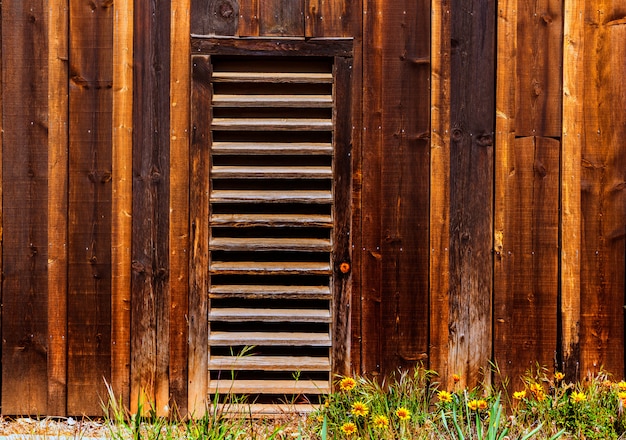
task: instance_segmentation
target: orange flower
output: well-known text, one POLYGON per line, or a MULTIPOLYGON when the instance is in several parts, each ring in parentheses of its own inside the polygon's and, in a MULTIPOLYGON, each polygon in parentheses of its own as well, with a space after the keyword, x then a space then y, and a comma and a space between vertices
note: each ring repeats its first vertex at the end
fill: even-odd
POLYGON ((488 408, 488 404, 486 400, 481 399, 479 400, 478 401, 478 408, 481 410, 485 410, 488 408))
POLYGON ((529 387, 531 392, 534 394, 541 393, 543 392, 543 386, 537 383, 531 383, 529 387))
POLYGON ((454 383, 456 383, 460 382, 461 378, 461 376, 460 375, 455 373, 455 374, 452 375, 452 376, 454 383))
POLYGON ((479 406, 479 401, 475 399, 471 400, 467 403, 468 408, 473 411, 477 410, 479 406))
POLYGON ((513 398, 517 400, 521 400, 525 398, 526 396, 526 390, 521 390, 523 391, 517 391, 513 393, 513 398))
POLYGON ((360 401, 356 401, 352 404, 351 413, 357 417, 364 417, 368 414, 369 410, 367 406, 367 405, 360 401))
POLYGON ((404 407, 401 407, 396 410, 396 416, 401 420, 409 420, 411 417, 411 411, 404 407))
POLYGON ((373 419, 373 423, 376 428, 380 429, 384 429, 388 427, 389 425, 389 419, 384 415, 376 415, 373 419))
POLYGON ((350 270, 350 264, 346 262, 342 262, 344 263, 341 263, 339 268, 342 273, 345 274, 349 272, 350 270))
POLYGON ((443 390, 442 390, 438 392, 438 397, 441 402, 445 402, 447 403, 452 402, 452 395, 450 392, 443 390))
POLYGON ((557 371, 554 376, 555 380, 558 382, 562 381, 564 379, 565 375, 564 373, 560 372, 557 371))
POLYGON ((570 395, 570 399, 572 403, 580 403, 584 401, 586 401, 587 397, 583 392, 579 392, 575 391, 570 395))
POLYGON ((350 391, 356 386, 356 382, 353 378, 349 377, 345 377, 339 382, 339 386, 342 392, 343 391, 350 391))
POLYGON ((355 433, 356 433, 357 429, 356 425, 354 423, 350 422, 346 422, 341 426, 341 430, 347 435, 351 435, 355 433))

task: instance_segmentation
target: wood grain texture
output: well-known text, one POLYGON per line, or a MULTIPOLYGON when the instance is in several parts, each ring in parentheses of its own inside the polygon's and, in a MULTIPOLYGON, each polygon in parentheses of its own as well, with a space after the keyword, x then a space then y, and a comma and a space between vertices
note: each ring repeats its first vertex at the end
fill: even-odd
POLYGON ((562 2, 554 0, 519 1, 516 17, 517 28, 516 117, 515 131, 517 136, 538 136, 561 137, 561 86, 562 66, 560 61, 562 57, 562 37, 563 23, 562 2))
POLYGON ((2 56, 5 61, 2 66, 3 136, 2 170, 3 182, 3 273, 2 296, 3 307, 2 338, 2 411, 8 414, 43 414, 47 412, 48 392, 48 276, 47 268, 48 252, 48 145, 48 34, 48 10, 40 1, 5 1, 2 5, 2 56))
POLYGON ((625 191, 626 147, 624 140, 626 133, 623 117, 615 117, 615 109, 622 109, 626 98, 626 86, 623 80, 626 70, 624 61, 626 54, 626 6, 621 2, 610 0, 585 3, 584 32, 584 88, 582 148, 581 199, 582 221, 581 278, 580 375, 598 371, 603 368, 618 375, 624 374, 624 314, 626 211, 626 195, 625 191))
POLYGON ((169 246, 170 282, 170 346, 169 351, 170 385, 170 395, 180 414, 188 414, 187 406, 188 308, 189 278, 189 157, 190 97, 190 43, 188 38, 190 23, 190 0, 177 0, 171 3, 171 62, 170 91, 170 196, 169 204, 170 212, 169 246))
POLYGON ((111 286, 111 322, 112 326, 111 369, 111 388, 117 399, 121 399, 125 406, 130 408, 130 396, 131 282, 132 207, 133 95, 133 1, 115 5, 113 53, 113 100, 112 165, 113 169, 112 192, 113 196, 112 203, 111 286))
POLYGON ((493 171, 495 108, 495 3, 474 2, 452 0, 450 4, 451 24, 450 147, 450 333, 450 369, 461 376, 463 385, 475 386, 482 380, 481 371, 488 371, 492 347, 491 309, 492 279, 493 171))
POLYGON ((70 81, 69 104, 70 119, 69 196, 69 281, 68 308, 68 414, 101 414, 100 398, 106 395, 105 380, 110 382, 111 360, 111 249, 112 169, 111 146, 112 124, 112 75, 113 9, 111 4, 105 2, 96 4, 84 1, 70 3, 70 81))
POLYGON ((450 231, 450 133, 450 34, 451 30, 450 15, 450 5, 448 0, 433 0, 431 4, 432 13, 431 30, 431 61, 432 65, 431 82, 431 137, 429 229, 430 269, 429 278, 430 284, 429 367, 439 372, 443 388, 452 385, 448 356, 449 350, 449 329, 448 325, 449 309, 450 262, 449 253, 450 231))
POLYGON ((578 380, 580 350, 581 278, 582 218, 581 214, 582 142, 583 125, 584 63, 584 0, 577 0, 566 3, 564 13, 563 85, 563 117, 561 168, 562 168, 561 191, 561 232, 563 239, 561 245, 561 271, 560 275, 561 291, 561 327, 562 339, 560 348, 562 359, 561 367, 570 381, 578 380))
POLYGON ((131 377, 131 405, 147 400, 155 405, 157 414, 163 415, 167 413, 169 405, 169 340, 170 332, 169 241, 164 238, 169 236, 169 201, 170 151, 169 147, 170 95, 170 5, 165 6, 150 2, 136 2, 134 18, 134 74, 133 101, 134 107, 133 138, 133 231, 131 297, 132 306, 131 377))
POLYGON ((49 18, 50 22, 48 39, 49 43, 48 60, 49 119, 48 136, 50 147, 49 151, 48 170, 49 181, 48 190, 48 213, 49 217, 48 246, 48 331, 49 335, 48 358, 48 414, 62 416, 66 415, 67 359, 67 289, 68 257, 67 251, 68 165, 68 77, 68 29, 69 25, 66 0, 48 2, 49 18))
POLYGON ((358 3, 346 0, 305 0, 305 37, 349 37, 353 35, 354 29, 352 25, 352 14, 361 12, 356 7, 358 3))
POLYGON ((305 0, 292 0, 288 1, 280 0, 263 0, 259 2, 259 36, 305 36, 304 21, 304 6, 305 0))
POLYGON ((504 198, 498 201, 498 208, 503 210, 503 222, 499 245, 495 255, 494 298, 494 359, 502 374, 511 381, 511 389, 519 389, 524 386, 520 378, 537 364, 551 368, 555 365, 555 353, 557 349, 557 316, 559 257, 558 253, 559 233, 559 176, 560 142, 554 139, 529 137, 516 139, 503 156, 508 160, 504 163, 499 162, 497 166, 509 172, 498 173, 506 179, 495 184, 503 189, 498 193, 504 198))
POLYGON ((191 18, 190 29, 191 33, 196 34, 209 35, 232 36, 237 34, 240 13, 238 0, 195 0, 190 3, 191 9, 190 20, 191 18))
POLYGON ((240 16, 238 26, 238 35, 245 37, 257 37, 260 35, 259 8, 259 2, 262 0, 239 0, 240 16))
POLYGON ((189 360, 188 383, 188 411, 196 417, 201 417, 207 409, 208 371, 209 348, 208 343, 208 307, 209 273, 202 268, 209 267, 208 225, 209 211, 209 151, 211 139, 210 125, 211 117, 210 105, 211 101, 211 66, 209 56, 195 55, 192 58, 191 128, 190 173, 190 229, 189 320, 189 360))

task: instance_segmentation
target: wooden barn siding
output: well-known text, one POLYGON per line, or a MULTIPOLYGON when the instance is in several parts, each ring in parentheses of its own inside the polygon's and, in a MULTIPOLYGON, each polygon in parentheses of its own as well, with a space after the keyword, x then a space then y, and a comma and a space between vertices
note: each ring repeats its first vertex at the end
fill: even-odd
POLYGON ((206 359, 194 358, 194 348, 207 337, 189 332, 187 319, 201 319, 197 304, 188 303, 191 247, 188 191, 192 166, 189 101, 191 85, 189 32, 247 36, 354 36, 353 143, 351 365, 357 373, 380 374, 423 360, 441 373, 444 384, 456 372, 470 385, 477 381, 490 356, 514 380, 535 362, 566 370, 571 380, 603 367, 620 377, 624 374, 625 160, 622 104, 626 100, 624 54, 626 8, 616 0, 511 0, 463 2, 456 0, 407 2, 302 0, 283 7, 282 1, 232 0, 234 18, 227 8, 200 23, 195 17, 220 2, 173 0, 164 9, 154 1, 115 6, 109 1, 7 1, 2 4, 2 294, 2 414, 99 414, 106 379, 129 406, 139 397, 155 403, 160 415, 175 403, 183 413, 203 407, 206 359))

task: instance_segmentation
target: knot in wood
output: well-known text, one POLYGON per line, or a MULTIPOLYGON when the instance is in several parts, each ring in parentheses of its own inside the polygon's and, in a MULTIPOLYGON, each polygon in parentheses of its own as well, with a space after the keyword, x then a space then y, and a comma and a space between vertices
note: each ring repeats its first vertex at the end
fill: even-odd
POLYGON ((234 9, 231 3, 230 2, 224 1, 219 3, 219 14, 222 18, 226 19, 230 19, 233 15, 234 13, 234 9))
POLYGON ((456 142, 460 142, 462 139, 463 135, 463 131, 459 128, 454 128, 451 133, 451 137, 452 141, 456 142))
POLYGON ((490 134, 483 134, 476 137, 476 143, 478 146, 485 147, 492 146, 493 144, 493 136, 490 134))

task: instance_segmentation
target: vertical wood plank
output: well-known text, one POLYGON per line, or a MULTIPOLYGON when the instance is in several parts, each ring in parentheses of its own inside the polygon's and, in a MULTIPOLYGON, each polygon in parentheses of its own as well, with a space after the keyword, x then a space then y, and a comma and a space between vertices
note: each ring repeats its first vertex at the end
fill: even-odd
POLYGON ((100 398, 107 395, 105 381, 111 380, 111 280, 112 150, 112 74, 113 8, 110 2, 95 3, 84 1, 70 2, 69 14, 70 24, 70 82, 69 105, 70 117, 69 210, 68 347, 68 414, 101 414, 100 398))
POLYGON ((492 324, 491 320, 492 270, 493 184, 493 149, 495 106, 495 2, 452 0, 451 5, 451 47, 450 142, 450 311, 449 321, 451 336, 450 368, 463 377, 462 383, 474 386, 482 380, 481 372, 488 371, 492 348, 492 324))
POLYGON ((534 0, 518 2, 517 19, 517 60, 518 58, 516 77, 517 88, 515 132, 517 136, 532 136, 561 137, 561 74, 563 14, 562 13, 562 0, 534 0))
POLYGON ((3 269, 2 376, 2 412, 8 414, 47 414, 48 386, 48 338, 47 313, 48 275, 47 270, 48 248, 48 132, 48 9, 42 1, 3 1, 2 8, 2 59, 11 61, 2 64, 3 126, 3 207, 3 269))
POLYGON ((563 124, 561 166, 562 170, 561 191, 561 234, 563 238, 561 244, 561 314, 561 345, 562 367, 569 381, 578 379, 580 350, 581 276, 582 225, 581 206, 582 151, 584 75, 584 0, 571 0, 564 3, 563 93, 563 124))
POLYGON ((201 417, 207 409, 208 371, 208 291, 209 283, 207 271, 202 269, 209 267, 209 239, 208 234, 209 202, 209 159, 208 155, 211 139, 210 127, 211 121, 211 68, 209 56, 192 56, 191 138, 190 167, 190 261, 189 330, 189 353, 188 408, 191 415, 201 417))
POLYGON ((289 1, 279 0, 263 0, 259 2, 259 36, 305 36, 304 25, 304 0, 293 0, 289 1))
POLYGON ((450 217, 449 213, 450 193, 450 64, 451 39, 450 5, 448 0, 433 0, 431 4, 432 14, 431 29, 431 61, 432 65, 431 84, 431 148, 429 230, 430 266, 430 340, 429 367, 438 371, 442 387, 448 388, 451 382, 451 374, 449 362, 449 330, 448 326, 450 273, 449 245, 450 241, 450 217))
POLYGON ((49 335, 48 356, 48 404, 47 415, 65 416, 66 412, 67 344, 67 283, 68 257, 67 253, 68 163, 68 45, 68 7, 67 0, 54 0, 48 2, 49 24, 48 80, 49 100, 49 125, 48 129, 49 147, 48 173, 49 177, 48 194, 49 235, 48 240, 48 331, 49 335))
POLYGON ((584 125, 582 149, 581 198, 582 220, 581 281, 581 341, 580 370, 581 376, 603 368, 621 377, 624 373, 624 299, 626 255, 625 241, 626 215, 626 194, 625 190, 626 148, 625 142, 626 130, 623 118, 615 117, 615 109, 622 109, 626 98, 626 86, 623 80, 626 74, 626 44, 626 4, 615 0, 601 0, 585 3, 584 32, 584 125))
POLYGON ((259 0, 239 0, 240 10, 238 29, 238 35, 243 36, 260 36, 260 31, 259 16, 260 12, 259 7, 259 0))
POLYGON ((238 0, 195 0, 191 2, 190 29, 193 34, 205 35, 234 36, 237 32, 240 12, 238 0))
POLYGON ((382 223, 380 214, 382 175, 382 150, 383 146, 382 131, 383 85, 383 24, 381 15, 384 1, 380 0, 364 0, 363 47, 363 72, 362 125, 362 155, 361 162, 362 176, 368 176, 362 180, 361 226, 362 230, 361 264, 361 316, 357 318, 361 323, 361 374, 381 372, 382 350, 380 336, 383 332, 381 308, 382 296, 382 253, 381 249, 382 223))
POLYGON ((494 334, 494 358, 503 376, 511 380, 512 389, 518 389, 522 384, 520 378, 537 363, 548 368, 554 366, 557 346, 558 250, 559 230, 559 172, 560 142, 550 138, 517 138, 504 155, 508 162, 499 162, 497 166, 509 171, 501 174, 505 181, 497 181, 502 199, 498 201, 498 208, 504 210, 501 214, 503 219, 501 240, 495 259, 494 334))
POLYGON ((130 404, 130 324, 132 219, 132 161, 133 141, 132 137, 133 117, 133 2, 114 4, 113 79, 113 97, 112 166, 113 170, 112 191, 112 198, 111 295, 112 350, 111 355, 111 387, 117 399, 121 399, 128 408, 130 404))
POLYGON ((171 60, 170 99, 170 232, 169 240, 170 264, 170 395, 177 410, 181 416, 187 414, 187 381, 188 333, 189 255, 189 170, 190 84, 190 42, 188 37, 190 24, 190 0, 175 0, 171 7, 171 60))
POLYGON ((382 328, 386 330, 380 335, 383 354, 383 369, 387 374, 399 368, 412 368, 418 361, 427 361, 428 343, 428 249, 429 160, 428 141, 430 100, 429 93, 430 63, 429 59, 430 1, 386 3, 384 8, 382 90, 383 95, 382 132, 383 147, 382 158, 382 175, 380 215, 383 223, 381 240, 382 260, 382 328))
POLYGON ((308 37, 349 37, 353 36, 353 30, 351 24, 352 14, 361 12, 354 3, 346 0, 305 0, 305 35, 308 37))
POLYGON ((131 406, 141 402, 144 410, 148 410, 150 405, 155 405, 156 414, 165 415, 169 406, 169 339, 170 333, 169 310, 170 300, 169 277, 169 221, 169 174, 170 42, 171 3, 161 4, 136 0, 134 7, 134 75, 133 100, 134 106, 133 129, 133 231, 131 294, 132 310, 131 371, 131 406))

